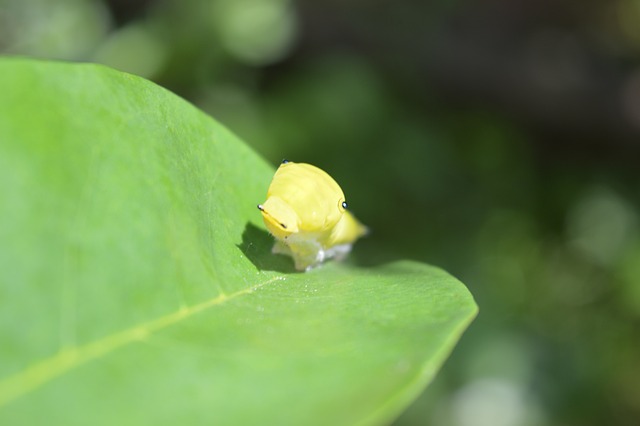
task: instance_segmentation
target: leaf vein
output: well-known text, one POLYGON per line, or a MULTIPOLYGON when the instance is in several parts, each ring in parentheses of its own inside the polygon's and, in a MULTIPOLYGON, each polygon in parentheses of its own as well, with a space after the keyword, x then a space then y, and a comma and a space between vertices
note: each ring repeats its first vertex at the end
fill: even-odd
POLYGON ((211 299, 189 307, 184 307, 172 313, 101 338, 95 341, 80 346, 63 348, 56 354, 29 366, 19 372, 0 381, 0 408, 38 388, 73 369, 98 358, 105 356, 126 345, 145 339, 150 335, 213 307, 217 306, 243 295, 251 293, 275 281, 284 279, 284 277, 278 276, 257 285, 227 295, 222 293, 211 299))

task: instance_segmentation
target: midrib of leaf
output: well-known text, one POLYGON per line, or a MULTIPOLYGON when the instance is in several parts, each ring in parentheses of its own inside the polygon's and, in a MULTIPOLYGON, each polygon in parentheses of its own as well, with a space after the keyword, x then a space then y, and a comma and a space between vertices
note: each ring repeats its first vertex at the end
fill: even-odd
POLYGON ((213 298, 192 306, 186 306, 174 312, 155 319, 106 336, 85 345, 61 349, 57 354, 35 363, 19 372, 0 381, 0 408, 23 396, 71 370, 85 363, 107 355, 124 346, 139 341, 143 341, 151 335, 213 307, 217 306, 241 296, 249 294, 273 282, 286 279, 281 276, 276 276, 260 284, 229 294, 222 293, 213 298))

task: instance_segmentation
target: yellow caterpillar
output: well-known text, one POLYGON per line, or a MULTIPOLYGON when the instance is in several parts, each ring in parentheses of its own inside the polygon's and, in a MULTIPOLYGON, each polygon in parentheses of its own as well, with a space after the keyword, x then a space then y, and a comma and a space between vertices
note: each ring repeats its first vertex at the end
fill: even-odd
POLYGON ((292 256, 297 270, 308 270, 331 258, 341 259, 345 257, 356 240, 367 233, 367 228, 359 222, 347 209, 347 205, 342 189, 326 172, 309 164, 292 162, 284 160, 276 172, 268 190, 266 202, 258 205, 267 228, 276 239, 272 252, 292 256))

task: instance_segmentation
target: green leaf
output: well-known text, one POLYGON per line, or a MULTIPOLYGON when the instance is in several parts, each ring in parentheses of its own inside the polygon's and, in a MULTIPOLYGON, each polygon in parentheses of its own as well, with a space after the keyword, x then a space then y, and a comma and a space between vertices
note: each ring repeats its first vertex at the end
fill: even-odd
POLYGON ((173 424, 288 424, 297 425, 382 424, 394 418, 421 392, 443 362, 478 309, 462 283, 436 268, 409 261, 366 268, 333 262, 308 273, 294 273, 290 259, 270 254, 271 239, 264 229, 256 204, 263 200, 274 169, 219 124, 183 100, 148 81, 95 65, 64 64, 5 58, 0 63, 0 425, 173 424))

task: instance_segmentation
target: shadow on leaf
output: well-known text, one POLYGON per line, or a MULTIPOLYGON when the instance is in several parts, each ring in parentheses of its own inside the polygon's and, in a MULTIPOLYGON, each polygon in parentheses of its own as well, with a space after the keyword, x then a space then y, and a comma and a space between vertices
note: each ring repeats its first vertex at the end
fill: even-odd
POLYGON ((237 246, 244 254, 259 270, 274 271, 285 273, 291 273, 296 272, 291 259, 286 256, 272 254, 271 249, 274 243, 274 238, 266 231, 247 221, 242 236, 242 243, 237 246))

